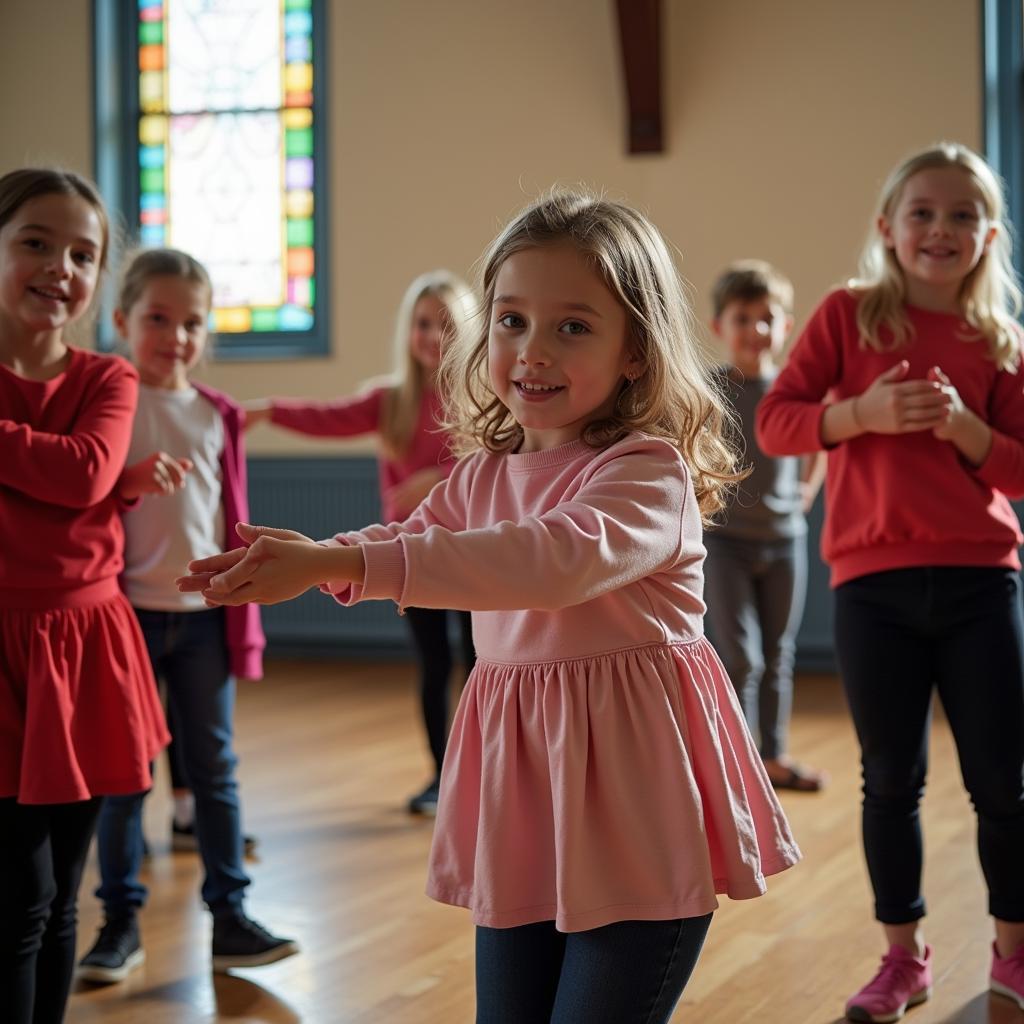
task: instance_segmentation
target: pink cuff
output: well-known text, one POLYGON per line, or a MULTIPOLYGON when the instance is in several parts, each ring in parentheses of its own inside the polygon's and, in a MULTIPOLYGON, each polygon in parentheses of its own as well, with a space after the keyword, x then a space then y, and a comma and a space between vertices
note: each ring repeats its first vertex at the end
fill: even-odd
POLYGON ((405 582, 406 570, 404 549, 400 539, 386 541, 363 543, 362 548, 365 564, 365 573, 363 585, 363 599, 388 599, 400 603, 401 597, 405 582))
POLYGON ((344 580, 324 582, 319 588, 323 592, 332 595, 340 603, 347 606, 366 600, 392 600, 399 603, 405 580, 405 557, 400 539, 375 542, 356 541, 352 543, 341 533, 334 538, 317 542, 326 547, 352 546, 356 542, 362 549, 365 566, 363 583, 354 583, 344 580))

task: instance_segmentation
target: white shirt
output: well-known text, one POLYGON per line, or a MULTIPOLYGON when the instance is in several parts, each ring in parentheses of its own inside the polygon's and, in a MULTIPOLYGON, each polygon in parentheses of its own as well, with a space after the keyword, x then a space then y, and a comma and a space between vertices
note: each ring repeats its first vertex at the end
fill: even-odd
POLYGON ((187 457, 195 463, 187 475, 185 486, 172 495, 145 495, 124 517, 126 540, 124 579, 127 596, 134 607, 150 610, 173 611, 202 610, 205 606, 201 594, 179 592, 173 580, 186 573, 188 561, 218 553, 223 549, 224 523, 220 458, 224 447, 224 427, 219 411, 192 387, 179 391, 140 385, 138 405, 127 462, 129 466, 160 450, 175 458, 187 457))

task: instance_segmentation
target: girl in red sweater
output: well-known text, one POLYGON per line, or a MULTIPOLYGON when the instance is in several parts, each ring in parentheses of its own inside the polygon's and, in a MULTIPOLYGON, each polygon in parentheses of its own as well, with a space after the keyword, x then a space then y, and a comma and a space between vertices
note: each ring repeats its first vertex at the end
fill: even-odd
POLYGON ((74 964, 76 897, 102 795, 132 793, 151 786, 149 764, 168 740, 142 635, 116 579, 122 567, 123 535, 114 489, 126 460, 137 396, 138 375, 127 362, 69 346, 64 331, 88 311, 108 254, 109 230, 106 212, 93 186, 75 174, 25 168, 0 177, 0 538, 0 752, 0 1019, 11 1024, 55 1024, 62 1020, 74 964))
MULTIPOLYGON (((435 384, 444 338, 473 314, 472 291, 450 271, 439 270, 422 275, 409 285, 398 311, 395 339, 395 371, 389 380, 372 384, 356 397, 321 403, 302 400, 268 399, 246 402, 247 426, 266 421, 295 432, 322 437, 351 437, 376 433, 381 443, 379 470, 383 522, 404 521, 436 484, 449 475, 455 463, 441 427, 443 412, 435 384)), ((422 716, 434 767, 433 777, 424 789, 409 799, 410 813, 432 816, 436 813, 441 767, 447 743, 449 708, 449 687, 453 661, 448 635, 449 611, 438 609, 405 608, 405 616, 419 661, 422 716)), ((462 659, 467 673, 475 661, 468 611, 457 613, 461 635, 462 659)))
POLYGON ((1021 368, 1020 294, 1013 274, 1000 183, 983 159, 964 146, 944 143, 911 157, 894 171, 883 189, 874 230, 864 253, 861 279, 825 297, 758 412, 758 442, 768 454, 784 455, 824 448, 829 452, 823 549, 836 593, 836 651, 862 754, 864 844, 875 904, 889 947, 877 976, 847 1002, 847 1017, 856 1021, 894 1021, 930 995, 932 952, 923 937, 922 842, 918 806, 925 785, 931 694, 937 688, 957 744, 962 773, 977 814, 979 853, 996 928, 990 987, 1024 1006, 1024 643, 1018 553, 1021 529, 1008 499, 1024 497, 1024 373, 1021 368))

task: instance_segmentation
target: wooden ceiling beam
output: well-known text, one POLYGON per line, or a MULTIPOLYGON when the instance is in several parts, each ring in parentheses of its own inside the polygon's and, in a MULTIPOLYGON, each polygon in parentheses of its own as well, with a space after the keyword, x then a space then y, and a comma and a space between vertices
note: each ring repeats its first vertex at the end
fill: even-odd
POLYGON ((661 68, 661 0, 616 0, 617 15, 626 94, 628 146, 630 153, 659 153, 664 152, 661 68))

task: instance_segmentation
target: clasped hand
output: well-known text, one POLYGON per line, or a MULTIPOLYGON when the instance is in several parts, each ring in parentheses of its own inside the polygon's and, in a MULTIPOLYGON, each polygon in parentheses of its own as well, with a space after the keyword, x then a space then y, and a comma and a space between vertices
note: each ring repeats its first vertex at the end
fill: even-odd
POLYGON ((188 566, 189 574, 175 581, 181 592, 201 592, 207 606, 238 605, 246 603, 273 604, 297 597, 325 578, 318 575, 323 569, 318 558, 327 550, 300 532, 239 523, 236 528, 238 535, 248 546, 190 562, 188 566))

